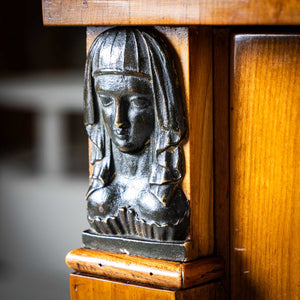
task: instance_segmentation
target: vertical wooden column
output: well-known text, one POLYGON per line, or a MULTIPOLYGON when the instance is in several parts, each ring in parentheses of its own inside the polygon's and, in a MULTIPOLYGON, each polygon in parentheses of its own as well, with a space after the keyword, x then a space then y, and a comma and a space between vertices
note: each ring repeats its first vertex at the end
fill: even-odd
MULTIPOLYGON (((186 257, 185 262, 176 262, 138 257, 97 250, 81 249, 74 250, 69 253, 66 260, 68 265, 80 274, 71 275, 70 279, 72 300, 79 299, 119 299, 121 295, 125 299, 152 299, 156 297, 160 299, 220 299, 222 295, 222 288, 218 279, 223 275, 223 260, 216 257, 202 258, 213 254, 214 247, 213 192, 213 73, 212 28, 186 27, 156 27, 167 39, 175 50, 181 71, 181 84, 184 91, 185 106, 189 131, 184 142, 185 166, 185 175, 182 185, 183 190, 190 201, 191 210, 190 227, 190 239, 185 243, 186 251, 186 257), (95 275, 110 278, 106 280, 94 277, 95 275), (140 284, 147 285, 148 288, 138 285, 140 284), (218 280, 212 283, 208 283, 212 280, 218 280), (120 282, 126 280, 127 284, 120 282)), ((87 51, 95 38, 108 27, 87 27, 87 51)))
POLYGON ((300 62, 299 58, 300 42, 300 35, 287 34, 236 34, 233 39, 231 74, 231 135, 230 155, 231 187, 231 276, 232 280, 231 289, 233 299, 298 299, 300 292, 299 280, 300 258, 299 254, 300 244, 300 121, 300 86, 299 82, 300 62))
POLYGON ((190 70, 190 82, 189 89, 190 93, 188 109, 189 129, 189 163, 188 171, 190 174, 190 183, 189 187, 191 195, 191 241, 190 258, 194 259, 200 256, 208 255, 213 253, 214 236, 213 219, 213 93, 212 89, 213 85, 213 69, 212 58, 213 54, 212 47, 212 29, 199 27, 190 29, 189 44, 189 48, 190 58, 189 62, 190 70))

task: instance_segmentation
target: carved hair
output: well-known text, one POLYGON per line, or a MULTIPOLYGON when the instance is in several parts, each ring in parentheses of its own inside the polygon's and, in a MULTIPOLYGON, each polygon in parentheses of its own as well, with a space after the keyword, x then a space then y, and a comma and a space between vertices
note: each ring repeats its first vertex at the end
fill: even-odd
POLYGON ((153 92, 155 117, 155 125, 154 134, 151 140, 153 152, 152 165, 149 177, 150 190, 163 204, 167 205, 178 183, 183 176, 182 151, 180 145, 185 133, 185 123, 183 109, 182 97, 175 59, 169 55, 174 52, 158 33, 151 32, 146 29, 138 29, 131 27, 117 27, 108 30, 99 35, 92 44, 88 56, 85 69, 84 114, 84 121, 94 148, 92 152, 91 162, 94 166, 93 181, 88 194, 110 183, 114 173, 111 140, 105 128, 94 88, 94 74, 128 74, 147 77, 151 83, 153 92))

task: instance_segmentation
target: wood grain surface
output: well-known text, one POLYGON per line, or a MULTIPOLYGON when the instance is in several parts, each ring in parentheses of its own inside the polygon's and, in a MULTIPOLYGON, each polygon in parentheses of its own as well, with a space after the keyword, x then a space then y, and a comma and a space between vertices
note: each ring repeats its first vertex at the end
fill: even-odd
POLYGON ((189 188, 190 192, 191 218, 191 246, 188 253, 191 260, 201 256, 205 256, 213 253, 214 244, 213 203, 213 92, 212 85, 213 87, 212 36, 212 32, 211 28, 205 27, 194 27, 189 29, 189 85, 186 89, 190 92, 187 98, 187 104, 189 128, 189 138, 185 152, 189 160, 186 163, 187 174, 190 171, 190 183, 189 188))
MULTIPOLYGON (((180 80, 182 81, 181 84, 185 97, 184 101, 184 105, 186 109, 186 114, 189 114, 189 106, 190 90, 189 88, 190 84, 190 80, 189 45, 189 37, 190 33, 188 27, 180 27, 160 26, 156 26, 155 29, 159 31, 169 42, 174 49, 177 56, 178 63, 179 69, 180 67, 179 73, 181 76, 180 80)), ((190 146, 188 141, 186 141, 183 146, 184 148, 185 168, 185 173, 182 185, 183 190, 187 198, 190 199, 191 197, 191 192, 190 185, 191 181, 190 160, 190 146)))
POLYGON ((227 295, 229 295, 230 267, 229 258, 230 260, 230 249, 229 239, 230 235, 229 204, 229 123, 229 51, 230 29, 225 28, 214 29, 213 51, 214 59, 214 106, 214 167, 214 219, 215 233, 214 254, 222 256, 225 261, 225 277, 222 279, 227 295))
POLYGON ((171 300, 175 299, 175 292, 173 291, 148 287, 144 287, 132 284, 123 283, 110 280, 101 279, 90 276, 79 274, 70 274, 70 284, 71 300, 139 300, 151 300, 155 299, 166 300, 171 300))
POLYGON ((71 300, 109 300, 113 299, 128 300, 154 300, 152 299, 166 300, 222 300, 222 288, 219 282, 215 282, 203 285, 193 288, 179 291, 162 289, 151 287, 147 287, 131 284, 115 281, 102 279, 81 274, 70 274, 70 282, 71 300))
POLYGON ((300 181, 300 45, 300 35, 268 34, 235 34, 233 40, 231 75, 231 124, 230 135, 231 209, 231 295, 233 299, 299 299, 300 295, 300 181))
POLYGON ((114 253, 104 251, 89 249, 75 249, 68 253, 66 260, 67 265, 74 270, 79 272, 103 276, 109 278, 136 282, 151 285, 177 289, 188 288, 219 278, 223 275, 224 269, 224 265, 223 260, 219 257, 210 257, 201 259, 188 263, 183 263, 160 260, 114 253))
MULTIPOLYGON (((189 129, 188 138, 184 143, 185 167, 185 175, 182 184, 183 190, 190 202, 191 207, 190 236, 190 241, 186 242, 187 252, 187 260, 193 260, 213 253, 214 243, 213 209, 213 95, 212 84, 213 80, 212 45, 212 32, 211 28, 205 27, 198 28, 194 27, 180 27, 158 26, 155 28, 163 34, 175 50, 181 68, 182 78, 182 86, 184 87, 185 103, 189 129)), ((98 27, 92 26, 87 28, 87 51, 95 38, 104 30, 111 27, 98 27)), ((92 173, 92 169, 90 169, 90 176, 92 173)))
POLYGON ((157 26, 156 29, 160 31, 168 40, 175 50, 181 65, 184 89, 185 95, 187 120, 189 128, 188 137, 184 145, 185 165, 185 176, 182 183, 183 190, 190 201, 191 210, 190 231, 190 241, 187 245, 187 260, 191 260, 203 256, 213 254, 214 240, 213 213, 213 95, 212 84, 213 80, 212 73, 212 32, 211 28, 205 27, 198 28, 194 27, 177 27, 157 26))
POLYGON ((215 282, 209 283, 202 285, 189 289, 187 289, 176 291, 176 300, 225 300, 225 296, 224 292, 223 287, 220 282, 215 282))
POLYGON ((242 0, 188 0, 119 0, 85 0, 81 1, 73 0, 43 0, 43 19, 45 25, 195 25, 199 24, 204 25, 281 25, 286 24, 295 25, 300 23, 300 2, 297 0, 242 0))

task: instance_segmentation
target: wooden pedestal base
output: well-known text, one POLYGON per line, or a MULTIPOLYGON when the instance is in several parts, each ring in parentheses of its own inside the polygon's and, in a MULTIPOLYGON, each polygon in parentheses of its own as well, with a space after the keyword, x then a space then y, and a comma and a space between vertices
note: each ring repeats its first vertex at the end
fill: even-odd
POLYGON ((70 279, 72 300, 79 299, 159 299, 221 299, 221 287, 217 281, 222 276, 224 268, 222 259, 218 257, 214 257, 202 258, 195 261, 183 263, 128 255, 90 249, 75 249, 70 252, 66 258, 67 265, 78 273, 71 275, 70 279), (123 282, 115 281, 119 280, 123 282))
POLYGON ((171 290, 148 287, 127 283, 104 279, 76 273, 70 275, 70 280, 71 300, 106 300, 111 299, 118 300, 116 299, 129 300, 151 300, 155 299, 164 300, 182 300, 186 299, 191 300, 219 300, 223 299, 222 285, 218 282, 213 282, 188 289, 180 290, 171 290))

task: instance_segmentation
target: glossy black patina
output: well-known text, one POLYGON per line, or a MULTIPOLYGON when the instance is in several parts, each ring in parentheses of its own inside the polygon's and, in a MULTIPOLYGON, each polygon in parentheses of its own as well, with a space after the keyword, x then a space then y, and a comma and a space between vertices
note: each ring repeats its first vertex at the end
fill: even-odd
POLYGON ((189 235, 189 203, 181 189, 180 182, 183 177, 183 153, 180 145, 185 135, 186 130, 181 92, 174 57, 169 54, 173 52, 158 33, 144 29, 138 29, 131 27, 118 27, 109 30, 98 36, 92 45, 87 59, 85 75, 85 123, 88 134, 93 144, 91 152, 91 163, 94 168, 92 181, 87 195, 88 207, 88 219, 93 233, 104 235, 129 237, 136 239, 166 241, 185 241, 189 235))

